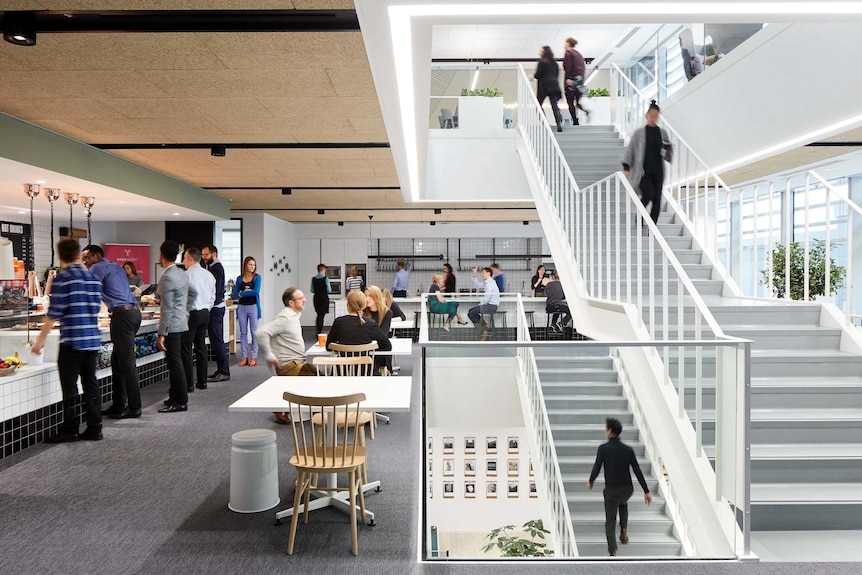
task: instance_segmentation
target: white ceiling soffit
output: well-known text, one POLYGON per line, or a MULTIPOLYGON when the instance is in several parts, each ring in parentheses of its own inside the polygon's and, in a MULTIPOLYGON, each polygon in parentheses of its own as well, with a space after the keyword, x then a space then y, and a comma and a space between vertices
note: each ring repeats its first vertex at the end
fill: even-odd
POLYGON ((474 0, 462 3, 427 0, 355 0, 367 53, 405 199, 422 200, 426 165, 418 160, 427 156, 427 110, 430 88, 433 30, 435 26, 474 25, 546 25, 549 21, 570 28, 592 24, 634 24, 677 22, 773 22, 862 20, 862 2, 821 2, 817 1, 775 2, 728 1, 666 2, 605 0, 601 2, 529 3, 510 0, 474 0))

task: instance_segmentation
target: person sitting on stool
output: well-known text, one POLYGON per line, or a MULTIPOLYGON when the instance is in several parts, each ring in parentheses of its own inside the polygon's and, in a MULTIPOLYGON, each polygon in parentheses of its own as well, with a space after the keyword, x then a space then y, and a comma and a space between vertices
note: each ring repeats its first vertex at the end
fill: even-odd
POLYGON ((546 298, 546 312, 550 315, 557 314, 558 318, 556 322, 550 326, 550 330, 556 333, 562 333, 571 320, 571 315, 569 307, 566 301, 564 292, 561 284, 558 279, 544 278, 542 281, 546 298))

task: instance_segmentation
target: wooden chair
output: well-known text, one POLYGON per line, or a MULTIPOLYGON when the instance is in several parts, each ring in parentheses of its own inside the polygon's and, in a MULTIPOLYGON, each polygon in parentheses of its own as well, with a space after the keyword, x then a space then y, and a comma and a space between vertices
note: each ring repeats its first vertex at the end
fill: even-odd
POLYGON ((358 433, 348 434, 348 427, 328 426, 324 428, 313 425, 307 429, 301 422, 304 415, 310 418, 313 414, 322 412, 326 419, 336 420, 339 413, 344 413, 347 421, 357 428, 360 414, 359 403, 367 397, 362 393, 336 397, 307 397, 284 392, 283 399, 289 403, 288 412, 292 414, 291 423, 294 454, 289 461, 297 471, 296 490, 288 544, 287 554, 293 553, 298 516, 298 509, 304 498, 304 522, 308 522, 308 507, 311 491, 349 491, 349 498, 352 542, 352 555, 358 555, 356 500, 358 494, 362 522, 367 520, 359 470, 367 460, 367 448, 358 444, 358 433), (344 473, 348 474, 348 487, 331 487, 319 485, 320 475, 344 473))
MULTIPOLYGON (((339 357, 359 357, 366 356, 371 357, 373 362, 374 357, 374 353, 379 347, 376 340, 367 344, 353 345, 330 343, 329 347, 332 352, 339 357)), ((374 430, 376 427, 376 419, 378 418, 389 424, 389 417, 385 415, 375 413, 375 417, 372 422, 372 439, 374 439, 374 430)), ((373 375, 373 364, 368 375, 373 375)))

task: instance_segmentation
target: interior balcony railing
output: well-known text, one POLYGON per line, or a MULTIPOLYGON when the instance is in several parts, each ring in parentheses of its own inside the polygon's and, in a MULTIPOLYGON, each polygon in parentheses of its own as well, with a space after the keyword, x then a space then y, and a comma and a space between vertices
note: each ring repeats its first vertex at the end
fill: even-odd
MULTIPOLYGON (((554 558, 589 558, 586 532, 579 533, 578 526, 590 521, 577 507, 586 489, 583 479, 562 467, 557 452, 554 431, 562 426, 602 427, 604 423, 575 408, 571 415, 550 414, 539 363, 568 358, 608 354, 614 358, 615 369, 627 403, 629 424, 639 431, 635 437, 647 448, 641 463, 648 469, 649 483, 658 485, 655 494, 665 505, 655 512, 669 516, 680 547, 679 556, 694 559, 733 559, 750 554, 748 525, 749 445, 749 385, 746 379, 751 343, 744 340, 664 341, 534 341, 529 304, 519 295, 502 297, 497 313, 508 316, 506 334, 480 342, 471 327, 453 327, 447 332, 441 324, 431 325, 425 298, 422 303, 419 340, 422 350, 424 436, 429 436, 442 412, 451 427, 469 429, 482 419, 478 414, 489 401, 488 390, 493 389, 495 410, 508 402, 510 385, 516 387, 523 421, 522 450, 526 445, 532 458, 538 494, 535 515, 542 518, 549 532, 548 542, 554 558), (672 348, 687 366, 681 378, 691 378, 693 363, 685 360, 701 353, 716 356, 720 391, 715 407, 715 470, 695 442, 688 416, 664 400, 673 389, 682 387, 675 375, 665 380, 660 365, 642 358, 658 359, 662 347, 672 348), (737 526, 737 514, 742 518, 743 528, 737 526)), ((446 511, 428 488, 437 478, 428 474, 424 492, 426 558, 434 558, 433 538, 446 511)), ((713 396, 708 388, 699 384, 688 391, 699 405, 713 396)), ((473 306, 478 300, 476 295, 458 294, 461 307, 473 306)), ((473 555, 448 553, 447 560, 484 557, 478 549, 473 555)), ((469 501, 450 513, 469 513, 469 501)), ((424 468, 429 470, 430 454, 426 452, 424 468)))

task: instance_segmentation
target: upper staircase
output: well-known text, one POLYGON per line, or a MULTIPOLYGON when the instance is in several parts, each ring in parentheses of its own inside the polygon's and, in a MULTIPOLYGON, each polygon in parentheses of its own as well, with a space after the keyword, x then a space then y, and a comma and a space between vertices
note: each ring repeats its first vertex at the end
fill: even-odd
POLYGON ((567 127, 564 132, 554 132, 555 137, 566 160, 569 164, 578 184, 582 188, 605 178, 609 175, 621 169, 621 160, 625 149, 623 140, 619 136, 612 125, 580 125, 573 127, 567 127))

